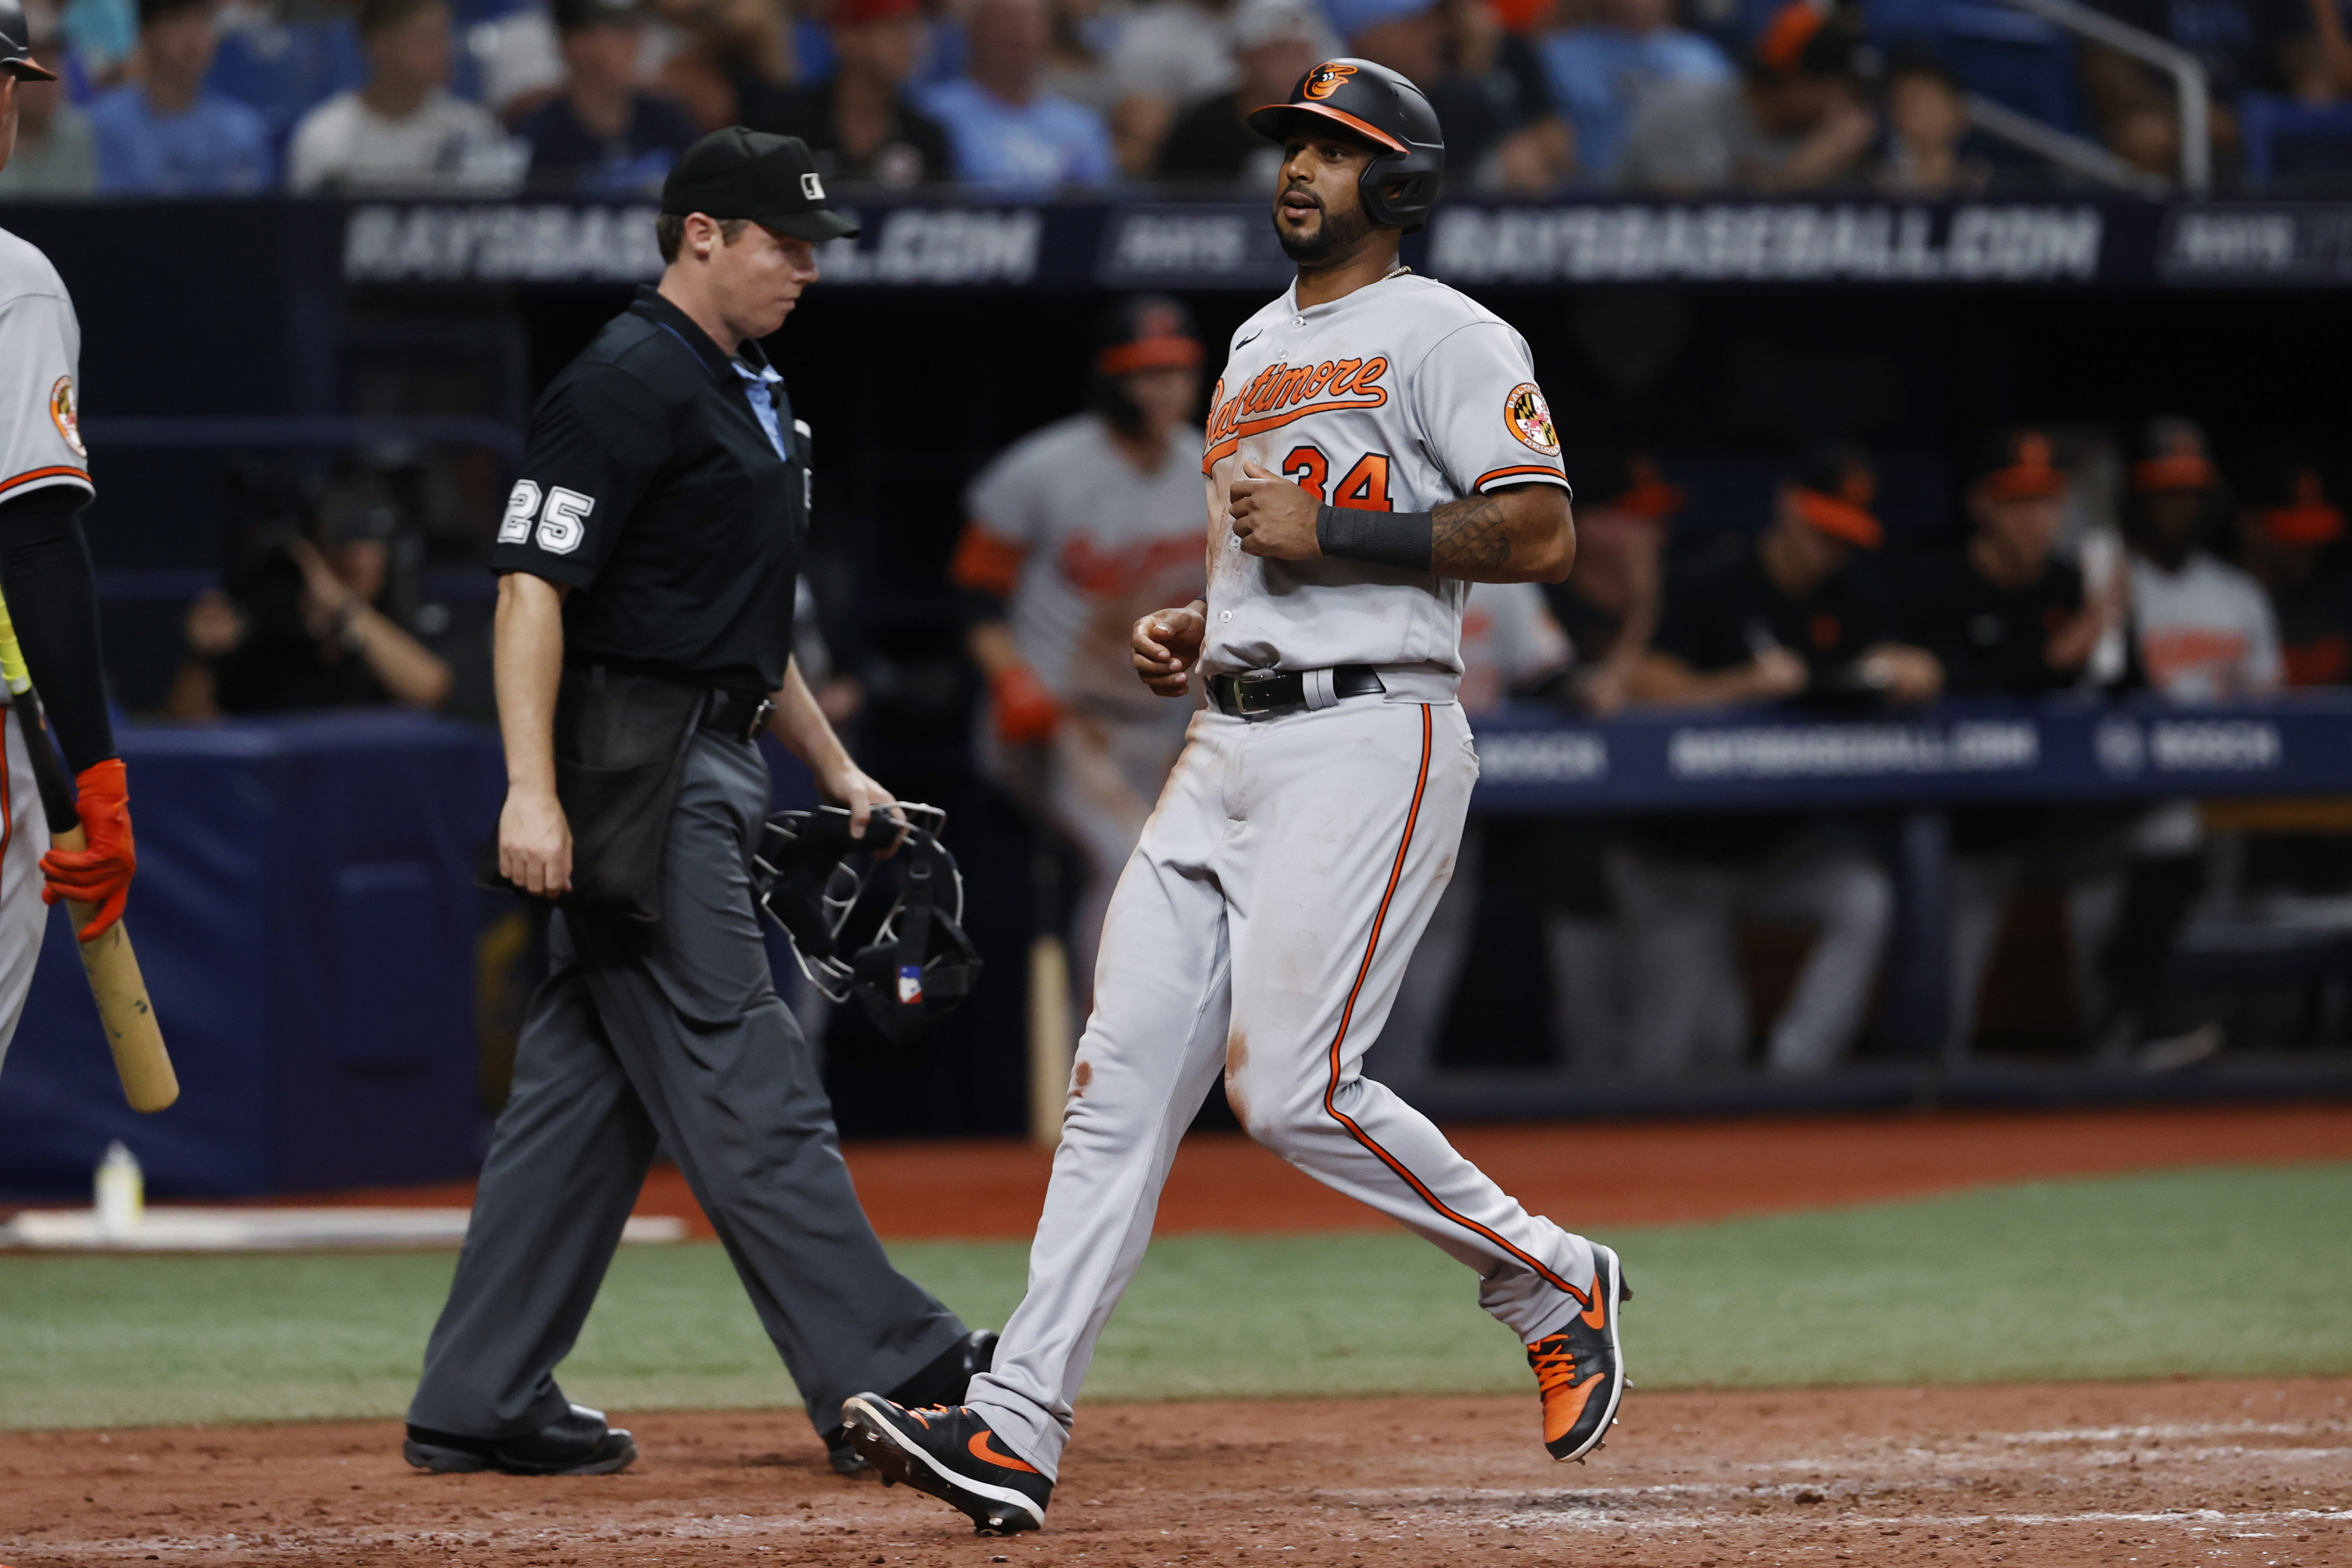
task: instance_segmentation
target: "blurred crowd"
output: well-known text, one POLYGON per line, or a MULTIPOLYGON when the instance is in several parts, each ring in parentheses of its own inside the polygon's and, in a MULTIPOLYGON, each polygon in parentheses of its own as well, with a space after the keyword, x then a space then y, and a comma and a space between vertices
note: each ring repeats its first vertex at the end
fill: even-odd
MULTIPOLYGON (((1275 157, 1241 121, 1320 58, 1346 52, 1399 68, 1426 89, 1445 130, 1455 185, 1517 193, 1860 190, 1941 196, 2050 178, 2048 164, 1986 134, 1979 110, 1988 99, 2153 174, 2177 170, 2181 126, 2170 80, 2132 57, 1996 6, 1869 0, 1866 7, 1798 0, 27 0, 37 51, 65 79, 24 87, 19 149, 0 180, 4 196, 630 192, 648 190, 697 134, 732 122, 803 136, 839 183, 898 188, 945 181, 1014 194, 1155 182, 1264 188, 1275 157)), ((2298 138, 2323 168, 2352 160, 2352 56, 2341 0, 2097 0, 2108 14, 2195 55, 2214 90, 2211 138, 2223 171, 2274 168, 2280 137, 2298 138)))

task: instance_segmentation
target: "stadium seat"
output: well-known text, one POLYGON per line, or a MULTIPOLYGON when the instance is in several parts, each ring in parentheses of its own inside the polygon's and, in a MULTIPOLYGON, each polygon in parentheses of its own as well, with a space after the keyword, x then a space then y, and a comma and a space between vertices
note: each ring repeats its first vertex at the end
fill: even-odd
POLYGON ((359 86, 366 75, 364 59, 354 27, 348 19, 289 23, 258 18, 225 29, 206 86, 262 113, 274 138, 282 142, 300 116, 311 107, 336 93, 359 86))
POLYGON ((2320 172, 2352 173, 2352 105, 2315 106, 2272 95, 2250 94, 2241 102, 2239 115, 2248 185, 2258 190, 2301 174, 2320 172))
POLYGON ((1995 5, 1974 4, 1962 0, 1886 0, 1867 12, 1870 40, 1889 52, 1905 45, 1921 47, 1948 64, 1968 89, 2063 131, 2080 135, 2084 122, 2073 40, 2063 30, 2037 17, 1995 5))
MULTIPOLYGON (((262 113, 274 140, 281 147, 302 115, 322 100, 362 84, 366 75, 365 56, 352 20, 341 18, 288 23, 257 17, 224 30, 206 86, 262 113)), ((462 98, 478 96, 479 73, 467 50, 453 50, 451 89, 462 98)))

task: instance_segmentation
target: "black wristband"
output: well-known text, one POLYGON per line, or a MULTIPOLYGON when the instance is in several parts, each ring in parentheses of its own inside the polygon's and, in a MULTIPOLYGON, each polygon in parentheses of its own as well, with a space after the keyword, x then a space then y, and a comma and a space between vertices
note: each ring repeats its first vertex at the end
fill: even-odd
POLYGON ((1376 511, 1323 504, 1318 510, 1316 531, 1318 547, 1325 555, 1424 573, 1431 569, 1433 552, 1433 520, 1432 512, 1376 511))

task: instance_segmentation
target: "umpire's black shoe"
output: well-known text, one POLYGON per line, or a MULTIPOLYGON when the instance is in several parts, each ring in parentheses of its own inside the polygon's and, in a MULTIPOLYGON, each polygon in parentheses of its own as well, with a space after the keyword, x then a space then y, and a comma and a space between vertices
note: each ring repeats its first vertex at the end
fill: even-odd
POLYGON ((402 1454, 410 1465, 433 1473, 467 1473, 491 1470, 524 1476, 598 1475, 620 1471, 632 1463, 637 1455, 629 1431, 609 1427, 604 1413, 573 1404, 563 1417, 532 1434, 493 1441, 409 1425, 402 1454))
POLYGON ((977 1534, 1008 1534, 1039 1529, 1054 1486, 1041 1472, 1005 1449, 997 1435, 968 1406, 908 1409, 877 1394, 861 1393, 844 1404, 845 1424, 856 1450, 882 1473, 886 1483, 899 1482, 945 1500, 972 1518, 977 1534))
MULTIPOLYGON (((971 1378, 991 1368, 999 1336, 993 1331, 979 1330, 968 1334, 890 1393, 891 1402, 906 1407, 960 1405, 964 1401, 971 1378)), ((846 1476, 862 1474, 872 1468, 851 1446, 845 1426, 836 1426, 824 1435, 830 1462, 835 1472, 846 1476)))

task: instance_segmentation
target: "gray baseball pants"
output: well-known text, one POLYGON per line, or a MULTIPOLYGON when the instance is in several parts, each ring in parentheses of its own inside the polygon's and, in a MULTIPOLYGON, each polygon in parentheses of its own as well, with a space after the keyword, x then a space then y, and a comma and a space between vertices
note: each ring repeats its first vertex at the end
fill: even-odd
POLYGON ((838 1426, 842 1401, 860 1389, 897 1387, 966 1333, 959 1318, 891 1266, 856 1197, 812 1050, 775 992, 749 886, 749 863, 771 800, 768 771, 752 744, 705 731, 692 739, 664 854, 661 925, 637 934, 590 918, 555 917, 550 975, 534 995, 519 1042, 513 1093, 497 1125, 449 1300, 430 1337, 410 1423, 493 1441, 538 1431, 568 1408, 551 1371, 573 1347, 659 1142, 677 1161, 718 1234, 820 1432, 838 1426))
POLYGON ((1392 679, 1390 694, 1254 721, 1204 710, 1113 896, 1101 942, 1094 1011, 1079 1045, 1052 1177, 1031 1256, 1028 1291, 1004 1329, 992 1372, 973 1379, 969 1400, 1011 1452, 1054 1476, 1097 1339, 1146 1250, 1158 1200, 1181 1136, 1221 1069, 1233 1110, 1254 1138, 1307 1173, 1400 1221, 1474 1271, 1480 1305, 1528 1343, 1557 1329, 1590 1293, 1595 1265, 1590 1244, 1522 1205, 1459 1153, 1424 1116, 1359 1069, 1389 1016, 1409 956, 1451 872, 1478 765, 1459 706, 1407 700, 1392 679))
POLYGON ((0 1061, 4 1061, 21 1017, 44 938, 50 906, 43 902, 38 860, 49 847, 47 827, 27 749, 27 738, 13 707, 0 702, 0 747, 5 747, 5 762, 0 762, 0 1061))
POLYGON ((1814 834, 1756 867, 1735 868, 1672 860, 1624 848, 1611 858, 1610 874, 1620 913, 1629 1004, 1630 1068, 1637 1074, 1665 1075, 1738 1066, 1747 1043, 1748 1009, 1736 954, 1736 924, 1742 917, 1813 924, 1820 932, 1786 1007, 1769 1031, 1768 1064, 1776 1073, 1802 1074, 1824 1071, 1839 1064, 1861 1027, 1893 918, 1894 896, 1890 877, 1865 850, 1837 838, 1814 834))

